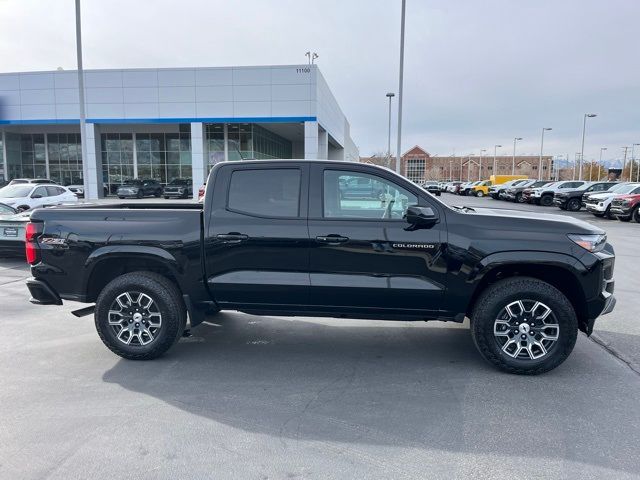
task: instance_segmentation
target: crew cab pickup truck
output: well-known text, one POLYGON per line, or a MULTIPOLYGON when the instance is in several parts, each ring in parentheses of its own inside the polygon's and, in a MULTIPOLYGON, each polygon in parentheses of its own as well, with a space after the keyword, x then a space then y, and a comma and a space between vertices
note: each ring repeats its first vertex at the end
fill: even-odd
POLYGON ((274 160, 219 163, 210 172, 203 204, 130 204, 48 208, 34 211, 26 230, 26 251, 33 278, 26 281, 34 304, 57 305, 68 299, 92 305, 75 312, 78 316, 93 313, 98 334, 108 348, 126 359, 152 359, 166 352, 184 333, 189 319, 191 329, 218 310, 236 310, 256 315, 288 315, 416 321, 437 320, 460 322, 469 316, 472 336, 481 355, 496 367, 511 373, 534 374, 548 371, 563 362, 575 345, 578 330, 591 334, 596 318, 614 309, 614 250, 607 242, 605 232, 585 222, 568 217, 481 208, 449 207, 409 180, 381 167, 347 162, 274 160), (361 195, 359 186, 368 182, 383 190, 379 199, 361 195), (357 193, 348 192, 349 185, 357 186, 357 193))
POLYGON ((611 215, 615 216, 618 220, 627 222, 633 220, 640 223, 640 193, 635 193, 637 194, 623 195, 616 197, 612 200, 610 209, 611 215))

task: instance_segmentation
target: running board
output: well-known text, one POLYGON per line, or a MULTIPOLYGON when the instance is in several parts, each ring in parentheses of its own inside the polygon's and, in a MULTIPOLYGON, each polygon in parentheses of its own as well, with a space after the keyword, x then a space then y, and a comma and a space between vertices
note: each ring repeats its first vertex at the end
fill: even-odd
POLYGON ((95 305, 90 306, 70 312, 75 316, 79 318, 93 314, 95 310, 95 305))

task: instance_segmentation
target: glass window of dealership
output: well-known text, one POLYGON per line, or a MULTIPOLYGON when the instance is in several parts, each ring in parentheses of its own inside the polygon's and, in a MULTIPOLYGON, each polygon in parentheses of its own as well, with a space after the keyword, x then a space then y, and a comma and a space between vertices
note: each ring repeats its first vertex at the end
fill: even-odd
MULTIPOLYGON (((137 125, 134 132, 124 127, 117 132, 110 128, 108 133, 101 133, 99 141, 100 149, 99 155, 105 192, 112 195, 119 185, 130 179, 154 179, 165 184, 176 178, 190 178, 192 174, 191 135, 190 124, 178 124, 168 127, 172 132, 143 131, 144 125, 137 125)), ((79 133, 18 133, 7 131, 0 138, 0 180, 18 178, 49 178, 63 185, 82 184, 83 178, 82 157, 79 133)), ((292 158, 292 142, 258 124, 246 123, 208 123, 204 125, 205 136, 204 147, 208 165, 207 172, 218 162, 226 160, 236 160, 292 158)))

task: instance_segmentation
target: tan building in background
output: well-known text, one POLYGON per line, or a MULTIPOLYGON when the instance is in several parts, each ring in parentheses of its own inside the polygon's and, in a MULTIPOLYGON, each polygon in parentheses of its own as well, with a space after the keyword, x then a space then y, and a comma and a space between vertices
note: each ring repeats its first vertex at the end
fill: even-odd
MULTIPOLYGON (((410 180, 416 182, 427 180, 452 180, 473 181, 481 179, 488 179, 492 174, 505 175, 511 175, 513 168, 513 157, 502 155, 496 157, 496 171, 493 170, 493 155, 483 156, 481 160, 479 156, 432 156, 425 150, 419 146, 414 146, 401 156, 401 174, 405 176, 410 180)), ((542 178, 547 179, 553 168, 553 160, 551 156, 543 156, 542 175, 539 171, 539 156, 523 155, 516 155, 515 160, 515 175, 526 175, 530 178, 542 178)), ((359 158, 361 162, 379 165, 395 170, 395 157, 372 156, 359 158)))

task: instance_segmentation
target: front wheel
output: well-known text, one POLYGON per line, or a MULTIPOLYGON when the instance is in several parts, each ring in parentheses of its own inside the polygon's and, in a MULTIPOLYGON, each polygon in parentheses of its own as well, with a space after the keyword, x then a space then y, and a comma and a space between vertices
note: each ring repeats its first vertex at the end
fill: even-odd
POLYGON ((553 195, 547 194, 548 195, 543 195, 540 200, 540 204, 543 206, 547 207, 552 205, 553 203, 553 195))
POLYGON ((513 277, 498 282, 488 287, 477 300, 471 316, 471 331, 474 342, 481 355, 490 363, 499 369, 509 373, 524 374, 539 374, 549 371, 561 364, 569 355, 573 349, 576 341, 578 328, 577 318, 572 305, 565 295, 553 286, 543 281, 528 277, 513 277))
POLYGON ((524 202, 522 193, 517 193, 515 197, 515 202, 518 203, 522 203, 524 202))
POLYGON ((482 190, 478 190, 476 193, 476 197, 480 197, 478 198, 484 197, 484 192, 482 190))
POLYGON ((640 223, 640 206, 636 206, 632 214, 632 218, 636 221, 634 222, 640 223))
POLYGON ((580 200, 576 198, 571 198, 573 199, 570 199, 566 206, 566 210, 573 212, 579 211, 581 208, 581 204, 580 200))
POLYGON ((95 323, 97 331, 102 341, 111 351, 124 358, 134 360, 146 360, 158 357, 167 351, 182 336, 186 323, 186 310, 178 288, 167 278, 153 272, 134 272, 122 275, 111 281, 101 292, 96 302, 95 323))

